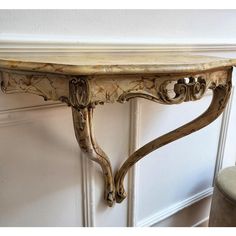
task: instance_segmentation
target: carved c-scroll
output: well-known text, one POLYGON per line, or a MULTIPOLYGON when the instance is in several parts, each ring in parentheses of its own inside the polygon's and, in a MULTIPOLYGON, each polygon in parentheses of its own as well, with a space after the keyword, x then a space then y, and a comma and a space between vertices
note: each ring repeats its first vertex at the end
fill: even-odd
POLYGON ((205 93, 207 89, 206 79, 200 76, 201 77, 191 77, 187 79, 186 78, 182 79, 180 79, 175 83, 173 91, 174 91, 175 95, 172 99, 168 93, 167 87, 169 83, 174 82, 172 81, 168 81, 168 80, 164 82, 160 85, 158 94, 163 103, 170 104, 176 104, 184 102, 199 100, 205 93))

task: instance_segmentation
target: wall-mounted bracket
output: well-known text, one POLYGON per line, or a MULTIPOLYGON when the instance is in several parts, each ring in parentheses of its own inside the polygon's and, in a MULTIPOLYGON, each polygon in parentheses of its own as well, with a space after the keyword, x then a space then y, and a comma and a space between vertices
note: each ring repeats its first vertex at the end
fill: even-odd
MULTIPOLYGON (((197 56, 161 56, 157 54, 139 54, 99 55, 87 56, 87 54, 80 54, 73 64, 60 64, 53 62, 58 59, 52 56, 50 63, 41 63, 33 61, 26 61, 30 56, 20 59, 0 59, 0 74, 2 91, 8 94, 15 93, 29 93, 41 96, 46 100, 52 100, 64 102, 71 106, 75 133, 77 140, 82 151, 87 154, 87 157, 101 165, 104 177, 105 199, 109 207, 116 202, 120 203, 126 196, 123 182, 127 173, 132 166, 151 152, 165 145, 194 132, 206 126, 216 119, 223 111, 230 96, 231 86, 232 66, 236 64, 236 60, 197 56), (114 176, 112 172, 111 164, 108 157, 96 142, 93 124, 93 112, 97 105, 108 103, 123 103, 133 98, 142 98, 159 103, 169 105, 200 100, 209 89, 213 91, 212 101, 208 109, 196 119, 148 143, 133 153, 124 163, 114 176), (128 63, 132 58, 132 64, 128 63)), ((67 62, 65 55, 63 60, 67 62)))

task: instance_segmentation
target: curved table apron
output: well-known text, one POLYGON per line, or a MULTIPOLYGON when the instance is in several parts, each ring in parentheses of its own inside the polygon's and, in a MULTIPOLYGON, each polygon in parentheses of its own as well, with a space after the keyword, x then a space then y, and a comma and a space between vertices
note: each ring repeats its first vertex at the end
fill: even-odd
POLYGON ((35 54, 15 54, 6 53, 0 56, 0 74, 2 91, 7 94, 16 93, 29 93, 41 96, 46 100, 57 100, 67 103, 72 109, 74 127, 76 138, 82 151, 92 160, 98 163, 101 167, 103 172, 105 189, 104 196, 108 206, 112 206, 116 202, 120 203, 125 199, 126 193, 123 184, 126 174, 133 165, 151 152, 165 145, 192 133, 206 126, 216 119, 224 111, 230 96, 231 86, 232 66, 236 64, 236 60, 220 58, 197 56, 173 56, 146 53, 140 54, 115 53, 97 54, 86 53, 75 55, 39 56, 35 59, 35 54), (212 90, 212 100, 207 110, 194 120, 146 144, 129 156, 114 176, 112 172, 111 164, 108 157, 98 144, 95 138, 93 126, 93 112, 97 105, 116 102, 123 103, 133 98, 139 97, 155 102, 168 105, 191 101, 196 101, 202 98, 209 89, 212 90))

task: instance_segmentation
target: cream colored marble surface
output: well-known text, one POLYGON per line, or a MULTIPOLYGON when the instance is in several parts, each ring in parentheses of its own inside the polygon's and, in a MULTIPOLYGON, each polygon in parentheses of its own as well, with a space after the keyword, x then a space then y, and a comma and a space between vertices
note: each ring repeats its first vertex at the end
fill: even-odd
POLYGON ((35 71, 56 73, 65 74, 121 74, 144 73, 173 73, 196 72, 223 67, 236 65, 236 59, 231 59, 215 57, 209 57, 189 54, 185 55, 181 54, 168 54, 149 52, 123 52, 93 53, 89 52, 83 53, 40 53, 36 52, 32 53, 12 53, 0 53, 0 68, 15 69, 35 71))

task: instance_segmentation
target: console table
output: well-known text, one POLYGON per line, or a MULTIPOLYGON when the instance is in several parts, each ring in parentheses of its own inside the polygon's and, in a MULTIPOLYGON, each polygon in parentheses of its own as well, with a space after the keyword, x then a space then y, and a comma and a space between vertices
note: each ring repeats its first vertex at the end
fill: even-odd
POLYGON ((72 111, 75 134, 81 150, 86 153, 89 158, 100 165, 103 172, 105 188, 105 199, 109 207, 116 202, 121 203, 126 196, 123 182, 128 170, 137 162, 153 151, 163 146, 198 130, 206 126, 216 119, 223 111, 229 99, 231 88, 232 67, 236 64, 236 59, 230 59, 183 54, 167 54, 151 52, 120 52, 94 53, 90 52, 78 53, 33 53, 0 53, 0 71, 1 89, 5 94, 18 93, 29 93, 41 96, 46 100, 58 100, 71 106, 72 111), (157 138, 140 148, 131 155, 127 159, 114 176, 109 159, 97 143, 93 128, 93 111, 97 105, 116 102, 123 103, 135 97, 145 98, 151 101, 169 105, 200 100, 209 88, 213 93, 211 104, 205 112, 192 121, 162 136, 157 138))

